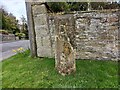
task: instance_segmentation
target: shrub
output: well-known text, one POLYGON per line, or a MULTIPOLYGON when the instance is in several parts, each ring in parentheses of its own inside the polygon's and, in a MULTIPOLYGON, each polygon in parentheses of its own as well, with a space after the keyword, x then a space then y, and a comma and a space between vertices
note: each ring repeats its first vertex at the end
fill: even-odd
POLYGON ((23 33, 16 33, 15 35, 19 37, 19 39, 24 38, 25 38, 25 34, 23 33))
POLYGON ((25 34, 23 33, 16 33, 15 35, 19 37, 25 37, 25 34))
POLYGON ((2 34, 4 34, 8 35, 9 34, 7 30, 0 30, 1 35, 2 34))

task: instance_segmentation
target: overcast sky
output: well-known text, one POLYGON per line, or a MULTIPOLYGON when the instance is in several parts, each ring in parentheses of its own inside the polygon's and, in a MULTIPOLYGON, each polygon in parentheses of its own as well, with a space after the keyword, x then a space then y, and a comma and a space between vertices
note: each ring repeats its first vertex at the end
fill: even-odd
POLYGON ((22 15, 25 16, 26 19, 26 13, 25 0, 0 0, 0 5, 3 5, 6 11, 9 11, 7 12, 14 14, 12 15, 16 16, 17 19, 20 20, 20 18, 22 15))

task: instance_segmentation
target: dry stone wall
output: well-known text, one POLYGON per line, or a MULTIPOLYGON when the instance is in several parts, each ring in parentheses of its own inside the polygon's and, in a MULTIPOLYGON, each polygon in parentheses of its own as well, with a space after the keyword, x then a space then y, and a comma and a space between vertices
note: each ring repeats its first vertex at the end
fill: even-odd
POLYGON ((10 34, 6 35, 4 34, 0 34, 1 41, 14 41, 16 38, 14 34, 10 34))
POLYGON ((76 35, 77 53, 77 58, 86 59, 92 59, 105 60, 109 60, 113 59, 113 60, 117 59, 118 55, 118 30, 119 32, 118 25, 118 16, 117 12, 90 12, 88 13, 84 13, 76 14, 76 35))
MULTIPOLYGON (((71 33, 75 33, 75 37, 71 34, 70 33, 71 42, 76 50, 76 59, 86 59, 105 60, 117 60, 118 58, 118 49, 119 45, 118 44, 119 40, 118 36, 119 28, 118 29, 119 25, 118 23, 119 21, 118 15, 118 11, 97 11, 93 12, 92 11, 88 12, 81 12, 73 14, 70 15, 74 16, 75 22, 75 31, 71 33)), ((33 11, 33 16, 35 29, 36 35, 37 51, 37 55, 40 57, 54 57, 55 55, 55 31, 57 30, 55 21, 56 15, 49 15, 45 9, 42 7, 45 7, 41 5, 37 5, 32 7, 33 11)), ((62 15, 60 16, 67 17, 65 16, 70 17, 69 13, 68 15, 62 15)), ((72 22, 72 21, 73 20, 69 21, 72 22)), ((69 32, 71 32, 70 29, 69 32)), ((58 15, 57 17, 59 17, 58 15)))

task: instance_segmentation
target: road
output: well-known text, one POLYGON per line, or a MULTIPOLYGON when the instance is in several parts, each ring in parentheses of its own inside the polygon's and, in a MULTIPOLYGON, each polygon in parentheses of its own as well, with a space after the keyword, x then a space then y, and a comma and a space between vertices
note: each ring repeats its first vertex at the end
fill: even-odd
POLYGON ((1 61, 10 57, 16 54, 16 53, 12 51, 15 50, 21 47, 25 49, 28 49, 30 47, 29 42, 29 40, 19 40, 21 41, 7 42, 0 43, 0 61, 1 61))

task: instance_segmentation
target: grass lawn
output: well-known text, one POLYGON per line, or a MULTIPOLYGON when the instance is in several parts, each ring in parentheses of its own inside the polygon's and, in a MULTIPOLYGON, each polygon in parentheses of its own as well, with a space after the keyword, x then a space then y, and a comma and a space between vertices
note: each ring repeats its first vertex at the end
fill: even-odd
POLYGON ((29 51, 27 51, 23 54, 18 54, 2 62, 2 78, 3 82, 2 83, 3 88, 117 88, 118 86, 118 63, 113 61, 103 61, 85 60, 77 60, 76 62, 77 70, 75 74, 70 75, 66 76, 62 76, 59 74, 57 72, 54 67, 55 65, 54 59, 46 58, 31 58, 29 55, 29 51))

